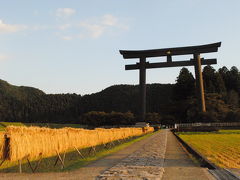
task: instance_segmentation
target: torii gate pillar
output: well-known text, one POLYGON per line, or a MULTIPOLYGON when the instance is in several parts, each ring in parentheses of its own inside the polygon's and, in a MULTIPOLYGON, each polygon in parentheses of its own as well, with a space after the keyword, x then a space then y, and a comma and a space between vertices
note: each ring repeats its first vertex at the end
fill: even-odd
POLYGON ((146 58, 140 58, 140 68, 139 73, 140 73, 139 75, 140 79, 139 77, 140 91, 140 102, 141 100, 140 104, 141 106, 140 109, 140 120, 142 123, 145 119, 146 109, 146 69, 145 65, 146 61, 146 58))
POLYGON ((200 54, 194 54, 195 66, 194 64, 195 73, 196 85, 196 89, 197 93, 196 94, 198 97, 198 99, 200 103, 200 108, 202 112, 206 112, 205 98, 204 91, 203 79, 202 75, 201 60, 200 54))

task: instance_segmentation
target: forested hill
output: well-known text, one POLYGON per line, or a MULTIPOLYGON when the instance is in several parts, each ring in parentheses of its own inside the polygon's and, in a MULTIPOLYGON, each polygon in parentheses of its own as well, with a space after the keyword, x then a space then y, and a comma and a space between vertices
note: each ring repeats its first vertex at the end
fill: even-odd
MULTIPOLYGON (((115 85, 107 88, 97 93, 83 96, 81 101, 82 107, 84 112, 95 111, 102 111, 109 112, 113 111, 120 112, 125 112, 130 111, 134 113, 139 113, 139 85, 115 85)), ((147 84, 147 103, 148 111, 153 112, 159 112, 159 105, 166 104, 171 102, 173 85, 171 84, 147 84)))
POLYGON ((50 121, 54 118, 60 118, 65 114, 64 116, 71 115, 71 110, 78 107, 76 107, 81 96, 73 94, 55 94, 57 95, 46 94, 42 91, 38 89, 30 87, 20 86, 16 86, 12 85, 5 81, 0 80, 0 121, 10 121, 33 122, 46 122, 50 121))
POLYGON ((46 94, 44 92, 38 89, 30 87, 22 86, 16 86, 12 85, 5 81, 0 79, 0 95, 1 97, 5 97, 12 98, 16 100, 20 100, 27 99, 29 97, 33 97, 42 95, 46 94))
MULTIPOLYGON (((42 122, 69 123, 84 123, 90 125, 96 126, 99 119, 92 121, 95 116, 104 116, 101 125, 108 124, 113 121, 108 115, 102 112, 110 113, 114 111, 123 113, 130 112, 136 117, 129 120, 130 114, 127 114, 126 121, 120 122, 122 114, 110 114, 110 116, 119 116, 117 121, 115 117, 115 124, 120 123, 135 123, 132 121, 137 121, 137 115, 139 112, 139 87, 136 85, 113 85, 97 93, 82 96, 75 94, 46 94, 42 91, 35 88, 20 86, 15 86, 8 83, 0 79, 0 121, 42 122), (85 114, 93 111, 100 113, 91 114, 91 119, 85 114), (104 121, 104 118, 109 120, 104 121)), ((204 66, 203 73, 204 85, 206 96, 207 113, 203 114, 199 113, 198 108, 198 104, 196 98, 195 80, 192 74, 187 68, 182 68, 176 80, 176 84, 147 84, 147 112, 156 114, 147 116, 162 122, 169 123, 180 122, 212 122, 235 121, 240 121, 239 97, 240 93, 240 72, 236 67, 232 67, 229 71, 225 66, 216 71, 212 66, 204 66)))
MULTIPOLYGON (((68 123, 72 122, 76 123, 80 121, 82 114, 91 111, 99 111, 110 112, 114 111, 119 112, 126 112, 130 111, 137 114, 139 110, 139 93, 138 95, 139 88, 135 85, 113 85, 97 93, 82 96, 75 94, 46 94, 42 91, 35 88, 19 86, 15 86, 8 83, 6 81, 0 80, 0 121, 10 121, 33 122, 49 122, 68 123)), ((148 111, 153 112, 158 112, 161 106, 171 102, 172 90, 173 85, 169 84, 151 84, 147 86, 147 103, 148 111)))

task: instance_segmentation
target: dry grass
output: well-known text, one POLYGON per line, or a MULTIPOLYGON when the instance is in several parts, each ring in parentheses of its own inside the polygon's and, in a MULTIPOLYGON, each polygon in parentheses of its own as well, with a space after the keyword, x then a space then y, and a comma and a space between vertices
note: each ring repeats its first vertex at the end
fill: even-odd
POLYGON ((0 132, 0 159, 4 158, 3 157, 3 152, 4 138, 4 132, 0 132))
MULTIPOLYGON (((6 134, 9 139, 10 137, 10 143, 9 145, 10 149, 8 157, 8 160, 15 161, 26 158, 33 160, 33 159, 37 159, 40 157, 48 157, 56 155, 58 153, 62 153, 73 150, 75 148, 79 149, 109 143, 109 142, 134 136, 138 136, 144 134, 142 128, 126 128, 100 129, 90 130, 70 128, 54 129, 35 127, 22 127, 10 126, 6 128, 6 134)), ((148 128, 147 131, 152 132, 154 128, 148 128)))
POLYGON ((191 135, 180 135, 181 138, 201 153, 211 161, 217 165, 224 168, 240 168, 240 134, 193 134, 191 135))
MULTIPOLYGON (((154 134, 155 133, 149 133, 140 136, 128 138, 122 141, 118 142, 116 141, 110 146, 105 147, 104 145, 97 146, 96 148, 96 152, 93 152, 89 153, 90 148, 82 149, 81 152, 84 157, 84 158, 81 157, 76 150, 68 152, 65 157, 64 163, 64 167, 62 170, 62 165, 59 160, 56 166, 54 166, 57 156, 53 156, 46 158, 43 159, 38 167, 36 172, 56 172, 67 171, 76 170, 85 165, 91 162, 104 157, 108 155, 118 151, 136 142, 146 138, 154 134)), ((0 175, 2 171, 2 173, 19 172, 19 166, 18 161, 12 162, 13 161, 6 160, 0 168, 0 175)), ((27 173, 32 173, 32 172, 27 162, 27 159, 23 159, 25 160, 22 160, 22 172, 27 173)), ((34 167, 37 163, 37 161, 32 160, 31 163, 34 167)), ((63 157, 62 153, 61 156, 63 157)))

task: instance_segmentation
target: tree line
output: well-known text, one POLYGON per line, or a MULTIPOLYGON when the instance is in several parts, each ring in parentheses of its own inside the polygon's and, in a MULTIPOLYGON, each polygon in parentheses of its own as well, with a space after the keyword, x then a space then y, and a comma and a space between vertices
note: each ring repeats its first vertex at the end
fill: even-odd
MULTIPOLYGON (((85 124, 94 126, 128 124, 133 124, 138 121, 139 107, 139 87, 136 85, 113 85, 97 93, 82 96, 77 94, 46 94, 42 91, 35 88, 20 86, 14 86, 0 79, 0 121, 12 121, 48 123, 72 123, 85 124)), ((191 72, 186 68, 181 69, 175 84, 147 84, 147 113, 146 120, 153 123, 173 124, 177 122, 197 122, 213 122, 239 121, 240 114, 239 107, 240 83, 240 71, 234 66, 229 69, 225 67, 216 70, 211 66, 204 66, 203 71, 204 86, 206 94, 207 113, 199 113, 197 106, 195 80, 191 72)))
POLYGON ((180 117, 180 122, 223 122, 240 121, 239 97, 240 93, 240 73, 238 69, 234 66, 229 69, 225 66, 216 70, 211 66, 205 66, 203 69, 203 76, 205 93, 206 99, 207 113, 202 113, 198 111, 197 106, 196 91, 195 80, 191 72, 189 72, 187 68, 182 68, 177 78, 176 83, 174 87, 174 97, 176 101, 186 105, 185 111, 182 111, 182 120, 180 117))

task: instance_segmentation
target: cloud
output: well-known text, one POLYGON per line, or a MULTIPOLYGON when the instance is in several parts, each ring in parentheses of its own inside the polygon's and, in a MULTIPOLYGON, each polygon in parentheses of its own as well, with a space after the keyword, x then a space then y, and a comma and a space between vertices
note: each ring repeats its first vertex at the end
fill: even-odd
POLYGON ((0 19, 0 33, 12 33, 17 32, 23 30, 27 28, 27 26, 23 25, 17 25, 7 24, 3 22, 4 21, 0 19))
POLYGON ((76 10, 71 8, 58 8, 56 11, 56 16, 62 18, 67 18, 71 16, 76 13, 76 10))
POLYGON ((73 37, 71 36, 62 36, 61 38, 64 40, 68 41, 73 39, 73 37))
POLYGON ((83 20, 77 23, 68 23, 60 25, 57 28, 62 31, 58 33, 59 37, 64 40, 82 39, 87 38, 97 39, 106 34, 112 34, 112 35, 122 31, 125 31, 129 29, 129 26, 122 22, 123 20, 116 17, 110 14, 106 14, 104 15, 99 17, 95 17, 83 20), (65 33, 62 35, 60 34, 65 33))
POLYGON ((60 25, 58 28, 61 30, 69 29, 72 25, 70 24, 62 24, 64 25, 60 25))
POLYGON ((10 58, 8 57, 10 56, 8 56, 4 54, 0 53, 0 62, 4 61, 10 58))
MULTIPOLYGON (((92 24, 85 22, 81 23, 80 22, 80 26, 84 28, 85 28, 86 32, 86 35, 85 36, 89 36, 93 38, 97 38, 101 36, 104 32, 106 28, 106 27, 103 26, 98 24, 92 24)), ((83 34, 82 37, 84 37, 84 36, 83 34)))
POLYGON ((108 14, 106 16, 105 14, 102 18, 102 24, 104 25, 111 26, 115 26, 117 24, 118 20, 117 18, 112 15, 108 14))
POLYGON ((34 25, 29 28, 29 29, 36 30, 34 31, 43 30, 47 30, 52 28, 52 26, 46 25, 34 25))
POLYGON ((107 14, 100 17, 83 21, 79 25, 81 28, 85 30, 85 32, 80 34, 80 37, 86 37, 97 38, 101 37, 104 33, 106 33, 110 31, 122 29, 120 30, 128 30, 128 26, 121 23, 118 18, 110 14, 107 14))

